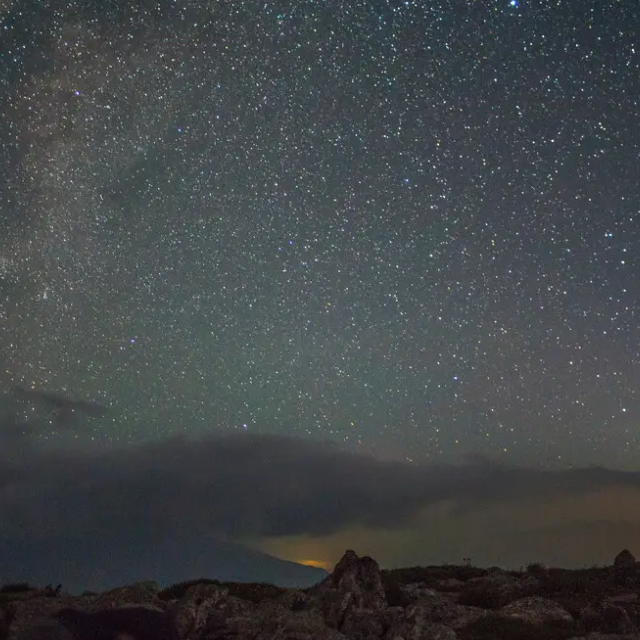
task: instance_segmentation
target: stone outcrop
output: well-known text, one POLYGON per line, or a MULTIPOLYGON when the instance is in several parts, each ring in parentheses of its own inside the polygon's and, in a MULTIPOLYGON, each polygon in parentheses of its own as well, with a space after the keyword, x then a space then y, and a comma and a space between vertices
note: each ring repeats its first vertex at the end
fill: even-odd
POLYGON ((511 618, 515 618, 534 625, 541 626, 550 623, 573 623, 573 618, 570 613, 553 600, 537 596, 533 596, 517 600, 503 607, 499 611, 499 615, 511 618))
MULTIPOLYGON (((52 628, 50 634, 52 638, 66 635, 64 628, 53 616, 63 608, 74 605, 74 599, 67 595, 63 595, 59 598, 37 597, 17 600, 5 605, 3 615, 11 620, 7 634, 7 640, 24 640, 32 637, 30 630, 44 628, 52 628), (53 629, 58 629, 55 633, 53 629)), ((34 639, 38 636, 33 635, 34 639)))
POLYGON ((614 569, 623 569, 621 570, 630 569, 634 569, 638 567, 638 563, 632 553, 628 549, 624 549, 618 553, 614 559, 613 565, 614 569))
POLYGON ((33 589, 12 594, 3 592, 0 607, 0 640, 468 640, 514 638, 593 640, 640 640, 640 600, 638 589, 628 587, 635 579, 637 563, 629 563, 630 552, 614 567, 572 571, 552 568, 535 577, 530 573, 448 566, 383 572, 373 559, 348 551, 325 580, 308 590, 280 589, 267 585, 222 584, 209 580, 186 583, 161 591, 156 583, 139 583, 98 594, 70 595, 58 589, 33 589))
MULTIPOLYGON (((171 611, 178 638, 183 639, 200 636, 206 627, 210 616, 217 611, 225 611, 229 614, 233 604, 229 599, 228 589, 213 584, 197 584, 190 587, 180 601, 173 604, 171 611)), ((238 610, 245 611, 239 605, 238 610)))
POLYGON ((318 585, 309 590, 310 594, 318 598, 323 615, 329 627, 336 629, 345 635, 356 640, 367 640, 371 638, 381 638, 386 630, 386 616, 387 602, 379 564, 370 557, 358 557, 354 551, 348 550, 328 577, 318 585))
POLYGON ((455 592, 460 591, 463 586, 464 588, 465 582, 455 578, 447 578, 449 579, 440 580, 437 585, 439 591, 451 592, 455 592))
POLYGON ((625 634, 631 632, 633 628, 629 614, 623 607, 613 603, 605 601, 597 604, 593 604, 586 607, 580 612, 580 627, 586 631, 591 632, 621 634, 625 634))
POLYGON ((427 587, 424 582, 419 583, 415 583, 404 585, 399 588, 407 601, 412 602, 426 598, 434 597, 438 595, 438 591, 434 589, 427 587))
POLYGON ((296 640, 300 639, 319 640, 345 640, 345 636, 334 629, 328 628, 319 610, 292 611, 274 603, 266 603, 256 606, 248 607, 234 615, 226 616, 224 610, 214 610, 210 615, 205 626, 200 633, 185 637, 206 640, 236 640, 248 638, 255 640, 296 640))
POLYGON ((427 622, 437 623, 453 629, 460 629, 470 624, 484 615, 486 610, 480 608, 461 605, 452 602, 441 596, 436 596, 423 599, 407 607, 394 629, 396 635, 406 635, 413 638, 427 622), (402 633, 399 634, 398 629, 403 629, 402 633))
POLYGON ((308 591, 312 594, 322 596, 332 593, 349 594, 351 603, 358 608, 375 609, 386 606, 386 598, 380 570, 378 563, 370 557, 365 556, 361 558, 352 550, 347 550, 330 575, 324 580, 308 591))

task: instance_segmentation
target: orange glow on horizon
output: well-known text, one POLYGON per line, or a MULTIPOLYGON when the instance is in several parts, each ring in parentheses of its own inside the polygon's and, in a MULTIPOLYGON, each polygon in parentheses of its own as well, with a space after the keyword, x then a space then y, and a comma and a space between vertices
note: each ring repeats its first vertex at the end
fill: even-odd
POLYGON ((296 560, 297 563, 307 566, 329 570, 332 568, 328 562, 324 562, 319 560, 303 559, 305 560, 296 560))

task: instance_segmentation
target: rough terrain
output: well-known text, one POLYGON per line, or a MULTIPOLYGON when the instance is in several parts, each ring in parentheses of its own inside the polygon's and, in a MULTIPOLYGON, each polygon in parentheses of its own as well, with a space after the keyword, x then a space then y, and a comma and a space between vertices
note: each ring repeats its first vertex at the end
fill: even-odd
POLYGON ((198 580, 161 590, 154 582, 131 585, 98 594, 69 595, 59 588, 32 589, 24 585, 5 586, 0 591, 0 640, 457 640, 640 640, 640 565, 627 549, 617 555, 611 566, 577 570, 546 568, 535 563, 520 571, 448 565, 381 571, 376 561, 348 550, 328 578, 307 590, 294 590, 259 584, 221 583, 211 580, 198 580))

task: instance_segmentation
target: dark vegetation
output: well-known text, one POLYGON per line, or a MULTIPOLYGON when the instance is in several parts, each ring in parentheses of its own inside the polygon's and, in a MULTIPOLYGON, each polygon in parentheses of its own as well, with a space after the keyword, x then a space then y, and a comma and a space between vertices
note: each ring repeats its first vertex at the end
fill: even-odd
POLYGON ((478 607, 488 610, 487 615, 457 631, 458 637, 463 640, 561 640, 594 632, 606 634, 623 634, 640 631, 640 567, 595 567, 580 569, 547 568, 540 563, 533 563, 519 571, 503 571, 496 569, 482 569, 465 564, 406 568, 383 571, 382 574, 388 605, 406 607, 412 602, 404 586, 419 583, 421 588, 432 589, 440 592, 453 591, 458 593, 456 600, 458 604, 478 607), (559 622, 536 625, 498 614, 497 610, 514 601, 528 596, 536 596, 554 601, 566 610, 573 618, 573 622, 559 622))
POLYGON ((401 583, 399 578, 391 572, 385 572, 383 575, 383 583, 385 591, 385 595, 388 606, 398 606, 405 607, 410 604, 410 600, 401 587, 401 583))
POLYGON ((61 585, 59 585, 55 588, 48 584, 43 590, 28 583, 24 582, 22 583, 11 583, 0 587, 0 606, 16 600, 25 599, 38 595, 49 597, 55 597, 60 593, 61 585))
POLYGON ((399 584, 417 583, 419 582, 424 583, 427 588, 436 588, 442 580, 453 579, 464 581, 477 577, 482 577, 488 574, 488 569, 479 568, 469 565, 453 565, 445 564, 440 566, 436 565, 424 567, 415 567, 387 570, 382 570, 383 579, 397 582, 399 584))
POLYGON ((21 583, 8 584, 0 587, 0 594, 13 593, 26 592, 30 591, 37 590, 37 587, 29 585, 29 584, 25 582, 21 583))
POLYGON ((0 640, 6 640, 9 635, 10 626, 13 618, 13 613, 4 608, 0 610, 0 640))
POLYGON ((223 582, 216 580, 203 578, 179 583, 162 590, 158 595, 159 599, 167 601, 182 598, 190 587, 199 584, 212 584, 228 589, 229 595, 247 601, 255 603, 259 603, 265 600, 273 599, 283 594, 288 592, 288 589, 265 583, 251 583, 223 582))
POLYGON ((544 625, 538 625, 515 619, 501 616, 493 612, 458 631, 458 637, 462 640, 565 640, 574 636, 576 632, 575 625, 570 623, 548 623, 544 625))
POLYGON ((190 587, 199 584, 206 584, 221 585, 220 581, 204 578, 181 582, 168 587, 159 592, 158 596, 161 600, 168 601, 182 598, 190 587))

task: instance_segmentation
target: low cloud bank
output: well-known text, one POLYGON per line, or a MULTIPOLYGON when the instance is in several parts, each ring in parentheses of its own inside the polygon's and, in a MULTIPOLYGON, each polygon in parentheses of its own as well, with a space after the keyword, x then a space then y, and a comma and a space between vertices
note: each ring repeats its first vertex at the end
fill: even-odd
POLYGON ((424 507, 447 500, 463 511, 473 511, 497 503, 538 504, 552 497, 587 493, 615 486, 640 487, 640 474, 599 468, 552 471, 506 467, 479 460, 457 466, 422 465, 383 461, 342 451, 337 446, 305 440, 245 434, 194 439, 178 438, 101 452, 66 449, 42 449, 18 438, 14 424, 2 430, 0 446, 0 540, 10 544, 29 537, 44 541, 53 535, 57 538, 99 535, 112 540, 139 540, 186 535, 255 536, 328 535, 352 526, 393 528, 411 524, 424 507))

